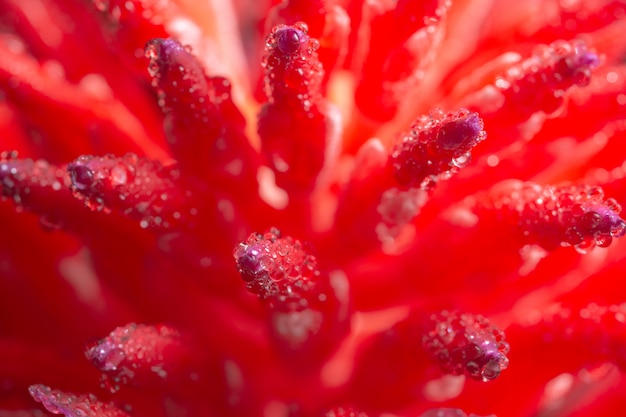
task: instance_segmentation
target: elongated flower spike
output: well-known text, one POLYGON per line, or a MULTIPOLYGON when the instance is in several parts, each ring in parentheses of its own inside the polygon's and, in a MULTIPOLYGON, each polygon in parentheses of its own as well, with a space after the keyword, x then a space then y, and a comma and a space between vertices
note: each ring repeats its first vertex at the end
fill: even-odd
POLYGON ((291 26, 281 25, 274 27, 266 39, 266 55, 263 62, 265 73, 265 85, 268 101, 261 109, 258 122, 258 131, 261 141, 261 149, 276 176, 276 185, 293 194, 295 199, 298 194, 308 196, 316 187, 321 186, 328 180, 327 175, 335 164, 340 147, 340 116, 338 111, 322 97, 322 80, 324 71, 318 57, 319 40, 309 37, 307 24, 300 22, 291 26))
MULTIPOLYGON (((358 363, 373 363, 376 357, 385 357, 386 361, 367 367, 359 367, 352 380, 354 391, 372 393, 353 400, 364 409, 394 409, 410 403, 414 398, 423 398, 427 394, 416 387, 422 387, 423 381, 434 378, 436 373, 441 371, 452 376, 464 376, 480 382, 494 381, 507 368, 509 347, 505 340, 504 332, 480 315, 445 311, 426 317, 416 314, 411 314, 390 328, 374 336, 372 341, 363 350, 358 357, 358 363), (373 396, 374 391, 381 395, 373 396)), ((458 384, 463 385, 463 378, 450 378, 450 385, 458 384)))
POLYGON ((511 68, 500 78, 496 82, 496 87, 500 88, 504 97, 509 118, 516 116, 520 119, 526 119, 531 115, 530 111, 540 110, 547 114, 551 114, 562 105, 564 93, 573 86, 585 86, 589 84, 591 71, 599 65, 599 57, 588 48, 586 44, 580 41, 559 41, 548 45, 536 47, 532 57, 511 68))
POLYGON ((99 401, 94 395, 76 395, 53 389, 44 385, 39 384, 30 386, 29 391, 34 400, 41 403, 47 410, 53 414, 62 414, 67 417, 73 416, 90 417, 130 417, 128 414, 112 404, 99 401))
POLYGON ((102 371, 102 384, 112 392, 116 392, 124 385, 132 386, 147 390, 158 391, 163 389, 181 392, 193 390, 197 390, 201 379, 203 359, 199 352, 194 352, 189 341, 184 339, 180 332, 170 326, 160 325, 144 325, 130 324, 123 327, 117 328, 106 337, 91 344, 85 349, 85 355, 97 369, 102 371))
POLYGON ((179 175, 176 169, 164 168, 161 164, 132 154, 120 158, 109 155, 104 157, 82 156, 68 165, 67 169, 71 180, 71 187, 74 194, 78 199, 84 201, 85 206, 94 211, 117 212, 138 221, 142 228, 161 228, 166 229, 174 227, 182 222, 186 222, 197 213, 190 208, 187 202, 188 198, 176 182, 179 175))
MULTIPOLYGON (((586 392, 585 385, 593 381, 593 385, 605 383, 616 384, 615 376, 622 373, 625 365, 624 336, 624 319, 625 307, 623 303, 618 304, 580 303, 580 299, 576 302, 555 303, 543 307, 537 316, 537 309, 519 322, 507 328, 507 339, 515 348, 511 353, 511 361, 516 364, 507 370, 507 374, 512 380, 502 379, 502 389, 517 389, 520 396, 508 400, 494 399, 492 410, 499 416, 512 406, 527 409, 548 410, 551 405, 549 399, 555 402, 566 401, 573 407, 582 407, 587 397, 580 392, 586 392), (510 381, 523 376, 529 382, 523 386, 508 385, 510 381), (551 381, 555 385, 561 382, 559 389, 553 391, 538 381, 551 381)), ((602 408, 602 400, 590 409, 597 407, 602 408)))
POLYGON ((626 68, 618 66, 604 66, 595 71, 589 85, 584 88, 573 89, 565 105, 563 117, 548 119, 532 141, 539 141, 544 144, 555 136, 572 137, 580 141, 590 138, 599 131, 605 129, 608 124, 619 123, 623 118, 623 110, 624 92, 626 88, 626 68), (577 126, 573 123, 582 117, 588 117, 587 123, 577 126))
MULTIPOLYGON (((317 260, 301 242, 290 237, 282 237, 278 229, 272 229, 264 234, 254 233, 245 241, 236 246, 234 254, 238 270, 249 291, 259 296, 268 309, 271 334, 279 349, 289 356, 293 356, 299 361, 305 353, 319 361, 336 348, 347 332, 349 323, 349 297, 347 284, 344 274, 338 271, 324 273, 320 270, 317 260)), ((298 363, 298 368, 306 368, 312 364, 298 363)))
POLYGON ((587 186, 564 186, 560 187, 546 186, 530 183, 511 182, 503 184, 494 190, 492 202, 485 207, 502 222, 514 224, 528 243, 537 244, 548 250, 553 250, 561 246, 574 246, 580 253, 586 253, 595 246, 608 247, 615 238, 623 237, 626 232, 626 223, 619 215, 622 207, 612 198, 605 199, 602 188, 587 186))
POLYGON ((509 344, 505 342, 504 332, 491 324, 487 319, 479 315, 461 314, 444 311, 441 314, 431 315, 430 319, 434 327, 423 336, 422 343, 425 349, 437 360, 444 371, 456 375, 465 375, 471 378, 485 382, 496 379, 508 366, 509 361, 506 355, 509 353, 509 344))
POLYGON ((159 93, 159 102, 166 115, 165 128, 172 153, 178 161, 183 175, 194 175, 217 186, 223 187, 235 183, 239 186, 246 185, 251 194, 256 191, 256 170, 258 161, 244 132, 245 122, 242 115, 232 102, 230 81, 226 78, 206 76, 203 67, 188 49, 174 39, 157 39, 147 42, 145 53, 150 60, 148 70, 153 79, 152 83, 159 93))
POLYGON ((623 0, 424 0, 208 0, 1 0, 0 5, 0 138, 5 151, 0 157, 0 224, 0 417, 37 417, 46 411, 67 417, 183 417, 187 416, 340 417, 494 417, 620 415, 626 400, 623 276, 626 224, 619 210, 626 200, 624 183, 626 4, 623 0), (247 73, 262 74, 266 97, 252 97, 247 73), (104 336, 81 351, 80 346, 92 336, 104 336))
MULTIPOLYGON (((81 195, 77 200, 77 194, 72 191, 72 179, 67 166, 58 166, 41 159, 19 158, 17 152, 3 152, 0 156, 0 181, 2 198, 10 200, 14 203, 16 211, 26 211, 31 212, 38 216, 41 226, 48 231, 63 230, 82 236, 89 235, 90 231, 105 227, 110 227, 102 216, 94 216, 84 208, 86 203, 81 195), (90 226, 85 228, 84 222, 88 222, 90 226)), ((103 206, 104 200, 94 201, 90 202, 94 208, 109 210, 103 206)), ((139 219, 135 211, 135 220, 139 219)), ((149 207, 143 211, 150 212, 149 207)))
MULTIPOLYGON (((432 0, 422 1, 400 0, 393 7, 372 19, 369 43, 362 70, 362 75, 355 93, 355 102, 361 112, 368 117, 379 122, 388 121, 394 117, 407 90, 417 86, 424 71, 432 61, 433 55, 437 50, 443 33, 443 26, 450 4, 449 0, 432 0)), ((385 1, 371 3, 384 7, 385 1)))
POLYGON ((433 111, 416 119, 411 126, 410 131, 400 136, 388 154, 379 142, 371 141, 363 146, 356 158, 360 171, 353 173, 353 180, 342 196, 338 207, 336 228, 346 231, 341 236, 358 237, 359 241, 348 245, 356 254, 393 241, 415 217, 427 201, 429 192, 442 180, 446 180, 471 163, 471 150, 486 138, 482 120, 476 112, 460 109, 454 112, 433 111), (348 211, 358 206, 358 213, 348 211))
POLYGON ((591 73, 600 63, 600 58, 583 41, 558 41, 548 45, 540 45, 535 48, 531 57, 511 66, 502 74, 498 76, 492 85, 488 85, 463 100, 463 105, 480 112, 488 126, 493 126, 492 134, 499 140, 491 141, 480 152, 493 152, 511 145, 512 141, 526 141, 534 135, 548 117, 554 117, 563 106, 567 93, 574 87, 584 87, 590 83, 591 73), (501 123, 504 119, 508 123, 501 123))
POLYGON ((68 198, 70 194, 67 188, 67 176, 63 168, 55 166, 43 160, 19 159, 17 151, 0 153, 0 174, 1 196, 13 200, 19 210, 25 209, 36 213, 43 217, 65 220, 66 210, 70 209, 73 205, 68 198))
POLYGON ((268 32, 274 27, 280 24, 292 25, 298 22, 306 22, 310 36, 318 39, 320 43, 318 51, 319 59, 325 69, 323 84, 324 89, 329 76, 334 68, 341 65, 346 54, 348 38, 350 31, 350 19, 342 7, 332 0, 285 0, 271 9, 266 20, 266 31, 268 32))
POLYGON ((477 113, 462 109, 456 112, 433 111, 430 115, 418 118, 411 127, 411 132, 403 137, 393 148, 391 156, 395 177, 399 185, 403 187, 428 189, 436 184, 439 179, 447 179, 456 172, 470 163, 471 157, 470 151, 480 142, 486 138, 482 120, 477 113))
POLYGON ((550 357, 561 362, 563 370, 574 371, 587 367, 591 367, 608 361, 616 365, 623 371, 626 367, 626 348, 624 335, 626 307, 625 303, 604 305, 593 302, 585 305, 569 303, 561 303, 549 307, 538 323, 516 325, 511 327, 511 338, 526 349, 539 350, 536 346, 527 346, 531 343, 542 341, 546 361, 550 357))

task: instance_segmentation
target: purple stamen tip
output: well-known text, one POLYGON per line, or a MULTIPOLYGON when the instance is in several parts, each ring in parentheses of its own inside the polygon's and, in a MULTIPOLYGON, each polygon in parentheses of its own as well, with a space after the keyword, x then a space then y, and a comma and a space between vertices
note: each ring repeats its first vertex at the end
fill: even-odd
POLYGON ((290 27, 286 27, 281 30, 276 34, 278 48, 282 53, 287 54, 292 54, 296 53, 299 49, 301 44, 305 39, 306 35, 300 31, 294 28, 290 27))
POLYGON ((259 278, 260 275, 265 272, 261 264, 261 260, 260 259, 263 254, 262 248, 258 247, 258 245, 249 245, 241 244, 236 250, 235 255, 238 269, 244 281, 251 282, 259 278))
POLYGON ((478 141, 483 128, 483 123, 477 113, 470 113, 465 117, 453 120, 445 124, 440 130, 437 136, 437 145, 442 151, 453 152, 457 150, 462 150, 464 152, 472 148, 478 141))

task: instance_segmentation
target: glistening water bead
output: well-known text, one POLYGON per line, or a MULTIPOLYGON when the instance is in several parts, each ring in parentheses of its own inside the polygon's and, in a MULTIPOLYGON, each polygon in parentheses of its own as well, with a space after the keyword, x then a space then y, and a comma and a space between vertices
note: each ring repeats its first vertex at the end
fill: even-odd
POLYGON ((433 417, 565 415, 575 410, 592 415, 619 415, 624 408, 624 316, 622 282, 625 225, 616 202, 624 200, 626 168, 623 164, 626 6, 622 1, 548 1, 535 20, 537 2, 477 1, 369 1, 289 0, 270 2, 200 2, 121 0, 86 2, 71 0, 0 1, 3 30, 0 34, 0 131, 4 146, 20 151, 0 154, 1 194, 18 208, 5 204, 0 258, 1 355, 0 415, 36 415, 27 392, 51 412, 83 417, 274 416, 371 417, 381 415, 433 417), (79 357, 81 343, 96 334, 105 337, 86 349, 87 361, 79 357), (512 344, 514 365, 507 367, 508 341, 512 344), (262 83, 266 96, 249 91, 262 83), (616 199, 604 198, 594 183, 616 199), (262 68, 254 63, 264 53, 262 68))
POLYGON ((504 339, 504 332, 492 324, 485 318, 479 315, 444 311, 439 314, 432 315, 430 319, 433 327, 422 339, 423 347, 435 357, 444 371, 457 375, 465 375, 485 382, 497 378, 503 370, 507 368, 509 361, 507 357, 509 350, 509 345, 504 339))
POLYGON ((292 27, 286 27, 276 32, 276 44, 280 51, 285 54, 293 54, 297 52, 302 42, 307 37, 304 32, 301 31, 292 27))
POLYGON ((69 164, 67 168, 71 178, 72 184, 76 189, 82 191, 88 189, 91 185, 93 181, 94 174, 92 170, 86 166, 79 164, 75 163, 73 164, 69 164))

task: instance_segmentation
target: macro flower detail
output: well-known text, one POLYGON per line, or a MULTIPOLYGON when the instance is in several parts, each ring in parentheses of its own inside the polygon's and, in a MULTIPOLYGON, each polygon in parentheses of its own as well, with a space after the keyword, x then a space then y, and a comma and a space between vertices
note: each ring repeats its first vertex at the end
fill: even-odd
MULTIPOLYGON (((145 389, 165 383, 169 380, 176 379, 178 383, 183 383, 184 378, 189 378, 188 384, 199 377, 197 373, 185 371, 185 365, 194 359, 194 353, 189 345, 178 331, 163 325, 151 326, 130 324, 121 328, 117 328, 107 337, 94 343, 86 349, 85 355, 97 368, 103 372, 102 377, 103 382, 113 392, 118 391, 121 385, 135 385, 145 389)), ((196 351, 195 361, 202 357, 196 351)))
POLYGON ((43 385, 34 385, 29 388, 30 393, 37 402, 41 402, 46 409, 53 414, 62 414, 66 416, 92 416, 115 417, 125 417, 129 415, 111 404, 99 402, 93 395, 82 395, 78 396, 49 388, 43 385))
POLYGON ((185 196, 176 185, 177 171, 165 168, 159 164, 131 154, 119 158, 111 156, 98 157, 82 156, 66 167, 71 180, 71 188, 75 197, 80 200, 84 200, 85 205, 92 210, 117 211, 129 217, 139 220, 141 227, 171 227, 182 217, 191 215, 180 209, 184 206, 185 196))
POLYGON ((252 234, 245 243, 240 243, 235 249, 234 254, 238 269, 249 290, 264 299, 278 297, 297 292, 307 293, 313 283, 320 275, 316 258, 305 250, 300 242, 288 237, 284 238, 276 228, 264 234, 252 234))
POLYGON ((0 416, 132 417, 237 416, 286 417, 575 417, 620 415, 626 405, 626 302, 624 298, 626 167, 623 145, 626 133, 626 3, 622 0, 423 0, 274 0, 269 2, 160 0, 3 0, 0 4, 0 215, 3 219, 0 264, 0 416))
POLYGON ((319 41, 308 36, 308 26, 304 23, 298 22, 291 26, 281 25, 274 27, 266 39, 267 54, 264 58, 265 75, 264 80, 268 101, 261 109, 258 122, 258 132, 261 143, 261 151, 270 162, 276 176, 276 182, 279 187, 295 192, 312 190, 318 181, 324 181, 324 172, 331 168, 335 161, 340 147, 339 124, 340 117, 337 110, 322 96, 322 85, 324 70, 318 56, 319 41))
POLYGON ((516 219, 520 229, 530 243, 537 243, 546 249, 553 250, 560 245, 573 246, 584 253, 596 246, 606 247, 610 245, 614 237, 622 237, 626 232, 626 223, 619 216, 622 207, 613 198, 605 199, 601 188, 588 186, 567 186, 561 187, 545 186, 529 183, 500 184, 504 191, 500 194, 494 190, 491 209, 498 212, 498 217, 516 219))
POLYGON ((391 156, 396 178, 399 184, 404 186, 428 188, 427 184, 437 181, 438 177, 446 178, 459 169, 469 164, 471 158, 470 150, 486 137, 482 121, 477 114, 463 109, 455 113, 448 114, 436 113, 418 119, 411 127, 411 136, 404 137, 400 143, 395 146, 391 156))
POLYGON ((506 369, 508 365, 507 355, 510 346, 504 341, 504 332, 490 324, 484 317, 465 314, 457 314, 444 311, 439 315, 434 315, 431 319, 435 327, 425 335, 422 342, 424 346, 440 363, 443 369, 455 375, 464 374, 472 378, 487 381, 497 378, 502 370, 506 369))
POLYGON ((289 237, 282 237, 279 231, 275 228, 263 234, 253 234, 235 248, 234 255, 239 272, 249 291, 258 295, 268 308, 270 325, 274 339, 283 349, 294 352, 300 357, 305 350, 308 360, 314 360, 337 348, 337 343, 347 333, 349 312, 348 285, 343 274, 339 271, 321 272, 316 259, 302 243, 289 237))

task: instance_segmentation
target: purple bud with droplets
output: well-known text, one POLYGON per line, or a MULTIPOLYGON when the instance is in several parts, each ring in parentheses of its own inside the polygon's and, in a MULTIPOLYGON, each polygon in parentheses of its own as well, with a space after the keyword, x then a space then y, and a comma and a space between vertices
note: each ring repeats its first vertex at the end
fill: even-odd
POLYGON ((602 188, 582 185, 572 185, 556 186, 517 182, 510 184, 510 188, 495 191, 490 204, 490 210, 497 210, 497 216, 501 219, 507 219, 518 228, 528 243, 538 244, 548 251, 563 246, 573 246, 581 253, 587 253, 595 246, 605 247, 610 245, 614 238, 622 237, 626 232, 626 223, 620 216, 621 207, 613 198, 605 199, 602 188))
POLYGON ((234 254, 236 261, 238 270, 243 280, 248 283, 261 279, 267 279, 268 272, 264 270, 261 262, 261 258, 263 255, 264 249, 259 245, 248 245, 244 243, 240 243, 236 248, 234 254))
POLYGON ((282 291, 291 295, 295 292, 306 292, 308 288, 312 286, 319 273, 316 258, 303 247, 302 243, 290 237, 281 237, 279 231, 275 228, 263 234, 255 232, 245 241, 238 244, 233 251, 233 255, 236 261, 238 270, 248 289, 262 298, 271 297, 282 291))
POLYGON ((507 368, 509 362, 506 355, 509 351, 509 345, 504 340, 504 333, 480 315, 462 314, 445 311, 431 316, 432 330, 425 334, 422 340, 423 347, 437 360, 444 371, 456 375, 463 374, 471 378, 485 382, 495 379, 500 375, 501 371, 507 368))
POLYGON ((480 140, 483 127, 483 123, 477 113, 468 113, 467 116, 456 119, 448 122, 441 127, 437 134, 435 144, 436 148, 442 152, 449 152, 453 153, 460 150, 464 153, 473 147, 480 140))
POLYGON ((432 187, 438 180, 447 178, 452 174, 469 164, 471 157, 470 151, 487 136, 483 129, 483 123, 478 114, 464 109, 453 112, 445 113, 441 111, 433 111, 430 115, 417 118, 411 127, 411 132, 403 136, 399 142, 393 148, 390 159, 398 184, 404 187, 413 188, 419 187, 425 189, 432 187))
POLYGON ((81 417, 96 416, 119 417, 128 417, 128 414, 121 410, 111 403, 105 403, 100 401, 93 395, 77 395, 57 390, 54 390, 47 386, 40 384, 29 386, 29 393, 35 401, 39 402, 50 412, 54 414, 62 414, 66 417, 81 417))

